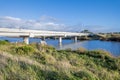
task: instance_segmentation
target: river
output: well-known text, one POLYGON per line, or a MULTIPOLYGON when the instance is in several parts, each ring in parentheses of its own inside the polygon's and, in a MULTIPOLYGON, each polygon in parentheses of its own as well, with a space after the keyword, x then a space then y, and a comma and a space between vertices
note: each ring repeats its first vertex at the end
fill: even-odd
MULTIPOLYGON (((69 48, 73 49, 73 50, 78 48, 81 47, 85 48, 89 50, 95 50, 99 49, 108 51, 109 52, 113 55, 116 56, 120 56, 120 42, 116 42, 106 41, 93 40, 87 41, 79 41, 75 43, 74 40, 63 40, 62 44, 58 44, 58 40, 46 39, 47 44, 53 46, 57 49, 65 49, 69 48)), ((11 42, 22 42, 23 39, 21 38, 14 38, 0 37, 0 40, 7 40, 11 42)), ((32 39, 31 37, 30 42, 30 43, 35 42, 40 42, 40 39, 32 39)))

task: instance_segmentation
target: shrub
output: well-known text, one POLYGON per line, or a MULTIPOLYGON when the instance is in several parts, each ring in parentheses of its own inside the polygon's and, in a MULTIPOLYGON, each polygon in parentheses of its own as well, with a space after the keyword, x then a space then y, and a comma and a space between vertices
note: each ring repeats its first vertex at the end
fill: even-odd
POLYGON ((10 43, 6 40, 0 40, 0 45, 4 45, 10 43))
POLYGON ((46 52, 51 53, 56 51, 56 49, 54 47, 50 46, 46 46, 45 49, 46 47, 46 52))
POLYGON ((21 46, 19 47, 15 47, 15 52, 19 54, 26 54, 33 53, 35 51, 33 47, 29 46, 21 46))
POLYGON ((108 52, 103 50, 92 50, 94 51, 89 51, 85 54, 88 55, 90 57, 99 58, 100 59, 104 59, 105 57, 112 58, 114 57, 108 52))
POLYGON ((46 45, 36 44, 37 49, 42 52, 45 53, 45 52, 50 53, 57 51, 56 50, 54 47, 46 45))
POLYGON ((73 50, 70 48, 64 49, 68 52, 71 52, 73 50))
POLYGON ((105 50, 93 50, 99 53, 100 54, 107 56, 112 57, 112 54, 105 50))
POLYGON ((75 76, 80 78, 78 79, 87 80, 95 80, 95 76, 94 78, 93 75, 86 71, 77 71, 79 72, 75 72, 74 75, 75 76))
POLYGON ((83 53, 87 50, 85 48, 81 47, 76 50, 76 51, 80 53, 83 53))
MULTIPOLYGON (((71 80, 70 77, 63 73, 55 71, 46 71, 43 73, 47 73, 43 75, 45 76, 45 80, 71 80)), ((72 80, 73 80, 73 79, 72 78, 72 80)))

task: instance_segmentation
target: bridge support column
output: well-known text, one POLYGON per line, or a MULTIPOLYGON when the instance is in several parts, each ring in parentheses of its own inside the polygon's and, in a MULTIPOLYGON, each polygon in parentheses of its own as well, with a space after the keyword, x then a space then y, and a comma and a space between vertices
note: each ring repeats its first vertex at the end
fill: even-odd
POLYGON ((75 42, 77 42, 77 36, 75 36, 74 41, 75 42))
POLYGON ((62 37, 59 37, 59 43, 62 43, 62 37))
POLYGON ((29 38, 30 37, 26 36, 24 37, 23 38, 23 42, 27 44, 29 44, 29 38))

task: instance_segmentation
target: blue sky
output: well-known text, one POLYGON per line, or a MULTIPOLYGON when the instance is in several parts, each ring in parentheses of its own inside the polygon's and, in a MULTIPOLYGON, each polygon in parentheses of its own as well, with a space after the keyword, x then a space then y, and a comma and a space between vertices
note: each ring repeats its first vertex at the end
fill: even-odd
POLYGON ((67 29, 71 31, 73 30, 75 31, 79 31, 84 29, 88 29, 92 31, 99 32, 103 31, 104 32, 120 31, 120 0, 0 0, 0 26, 3 27, 11 27, 11 25, 14 27, 18 26, 24 28, 31 28, 35 27, 35 29, 39 29, 58 30, 62 30, 67 29), (12 19, 18 19, 18 18, 22 20, 23 21, 16 21, 12 19), (24 25, 21 25, 21 23, 24 23, 24 25), (36 26, 37 23, 37 28, 36 26), (5 24, 6 23, 8 24, 5 24))

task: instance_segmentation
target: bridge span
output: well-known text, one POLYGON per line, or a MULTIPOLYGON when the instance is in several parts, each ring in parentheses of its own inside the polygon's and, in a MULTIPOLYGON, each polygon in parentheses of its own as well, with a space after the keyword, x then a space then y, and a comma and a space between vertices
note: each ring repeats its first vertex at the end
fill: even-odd
POLYGON ((13 37, 22 37, 23 38, 23 42, 27 44, 29 44, 29 39, 30 37, 35 38, 43 38, 41 39, 45 40, 45 37, 58 37, 59 39, 59 43, 62 43, 62 38, 65 37, 74 37, 75 41, 77 41, 77 37, 82 36, 90 35, 87 33, 83 33, 71 32, 67 32, 53 31, 38 30, 23 29, 16 29, 4 28, 0 28, 0 36, 13 37))

